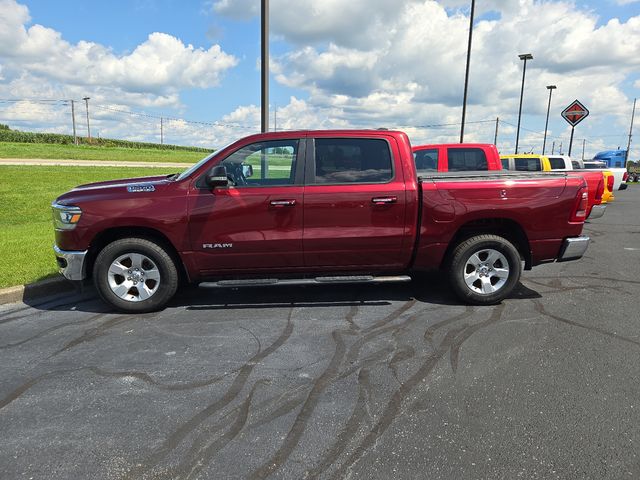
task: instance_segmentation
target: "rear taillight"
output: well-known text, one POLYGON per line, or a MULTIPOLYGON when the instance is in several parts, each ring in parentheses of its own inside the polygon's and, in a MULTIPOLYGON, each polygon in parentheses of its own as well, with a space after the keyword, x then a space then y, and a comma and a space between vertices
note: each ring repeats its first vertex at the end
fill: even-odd
POLYGON ((583 222, 586 218, 586 213, 588 206, 588 195, 586 187, 581 187, 576 198, 576 203, 570 219, 571 222, 583 222))
POLYGON ((611 192, 613 192, 614 188, 614 177, 615 176, 611 175, 607 178, 607 189, 611 192))
POLYGON ((628 178, 629 174, 628 176, 628 172, 624 172, 623 178, 623 182, 626 182, 628 178))
POLYGON ((602 197, 604 193, 604 179, 600 178, 596 191, 595 200, 596 204, 600 204, 602 200, 602 197))

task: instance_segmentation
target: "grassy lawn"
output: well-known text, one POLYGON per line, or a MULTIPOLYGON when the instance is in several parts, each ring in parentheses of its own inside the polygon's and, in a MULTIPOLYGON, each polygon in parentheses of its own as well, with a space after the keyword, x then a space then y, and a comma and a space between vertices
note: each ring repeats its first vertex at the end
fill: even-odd
POLYGON ((109 161, 171 162, 183 162, 187 164, 192 164, 205 157, 206 153, 174 150, 142 149, 115 147, 100 147, 96 146, 24 143, 0 142, 0 158, 24 158, 47 159, 63 159, 109 161))
MULTIPOLYGON (((57 268, 52 249, 54 239, 50 203, 58 196, 76 185, 104 180, 140 176, 158 175, 173 173, 175 169, 147 168, 103 167, 0 166, 0 244, 3 248, 0 264, 0 288, 32 282, 56 274, 57 268)), ((180 152, 181 156, 191 152, 180 152)), ((44 145, 48 148, 53 145, 44 145)))

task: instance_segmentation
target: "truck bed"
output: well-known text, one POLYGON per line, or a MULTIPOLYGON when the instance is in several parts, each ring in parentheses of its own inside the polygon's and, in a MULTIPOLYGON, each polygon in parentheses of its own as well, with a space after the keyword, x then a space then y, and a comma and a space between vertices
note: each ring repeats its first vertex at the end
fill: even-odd
POLYGON ((580 177, 569 175, 565 172, 548 172, 483 171, 479 172, 450 172, 436 173, 419 177, 420 195, 419 232, 414 263, 416 269, 441 264, 447 257, 449 246, 456 244, 469 232, 482 232, 503 235, 518 245, 526 269, 541 263, 553 261, 558 257, 564 238, 580 235, 583 226, 582 222, 571 222, 569 217, 576 204, 577 195, 581 188, 586 186, 585 180, 580 177))

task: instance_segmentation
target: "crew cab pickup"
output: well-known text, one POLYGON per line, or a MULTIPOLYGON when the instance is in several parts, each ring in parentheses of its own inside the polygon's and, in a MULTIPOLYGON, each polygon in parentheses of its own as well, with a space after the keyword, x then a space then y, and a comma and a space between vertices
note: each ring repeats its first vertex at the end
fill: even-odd
POLYGON ((481 144, 463 143, 461 144, 434 144, 413 146, 414 158, 418 175, 433 172, 450 172, 496 170, 502 170, 502 166, 496 146, 492 144, 481 144))
POLYGON ((70 280, 92 279, 101 298, 121 311, 142 312, 162 308, 175 293, 181 280, 211 286, 271 285, 295 282, 318 283, 408 281, 412 272, 439 268, 449 280, 455 293, 464 301, 475 304, 494 304, 509 295, 521 276, 522 262, 526 270, 541 263, 579 259, 585 252, 590 238, 581 235, 588 205, 585 180, 563 174, 531 174, 491 172, 436 173, 418 178, 408 136, 400 131, 336 130, 264 133, 246 137, 215 153, 180 174, 102 182, 76 187, 52 203, 56 242, 54 249, 61 272, 70 280))

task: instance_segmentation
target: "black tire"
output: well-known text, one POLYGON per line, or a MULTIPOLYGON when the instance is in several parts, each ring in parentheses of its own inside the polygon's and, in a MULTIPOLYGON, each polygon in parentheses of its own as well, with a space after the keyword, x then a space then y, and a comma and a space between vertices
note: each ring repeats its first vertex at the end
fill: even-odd
POLYGON ((163 308, 174 295, 178 287, 179 277, 176 266, 172 258, 162 246, 155 242, 144 238, 125 238, 109 243, 98 255, 93 266, 93 278, 94 284, 101 298, 108 304, 123 312, 132 313, 141 313, 153 311, 163 308), (121 275, 109 271, 113 266, 115 271, 121 268, 131 268, 123 271, 121 275), (131 259, 140 259, 138 272, 135 265, 131 263, 131 259), (115 261, 119 260, 116 266, 115 261))
POLYGON ((478 305, 490 305, 498 303, 511 293, 521 276, 522 266, 519 253, 512 243, 506 239, 496 235, 484 234, 468 238, 455 247, 451 254, 448 264, 448 275, 451 286, 457 296, 462 300, 468 303, 478 305))

